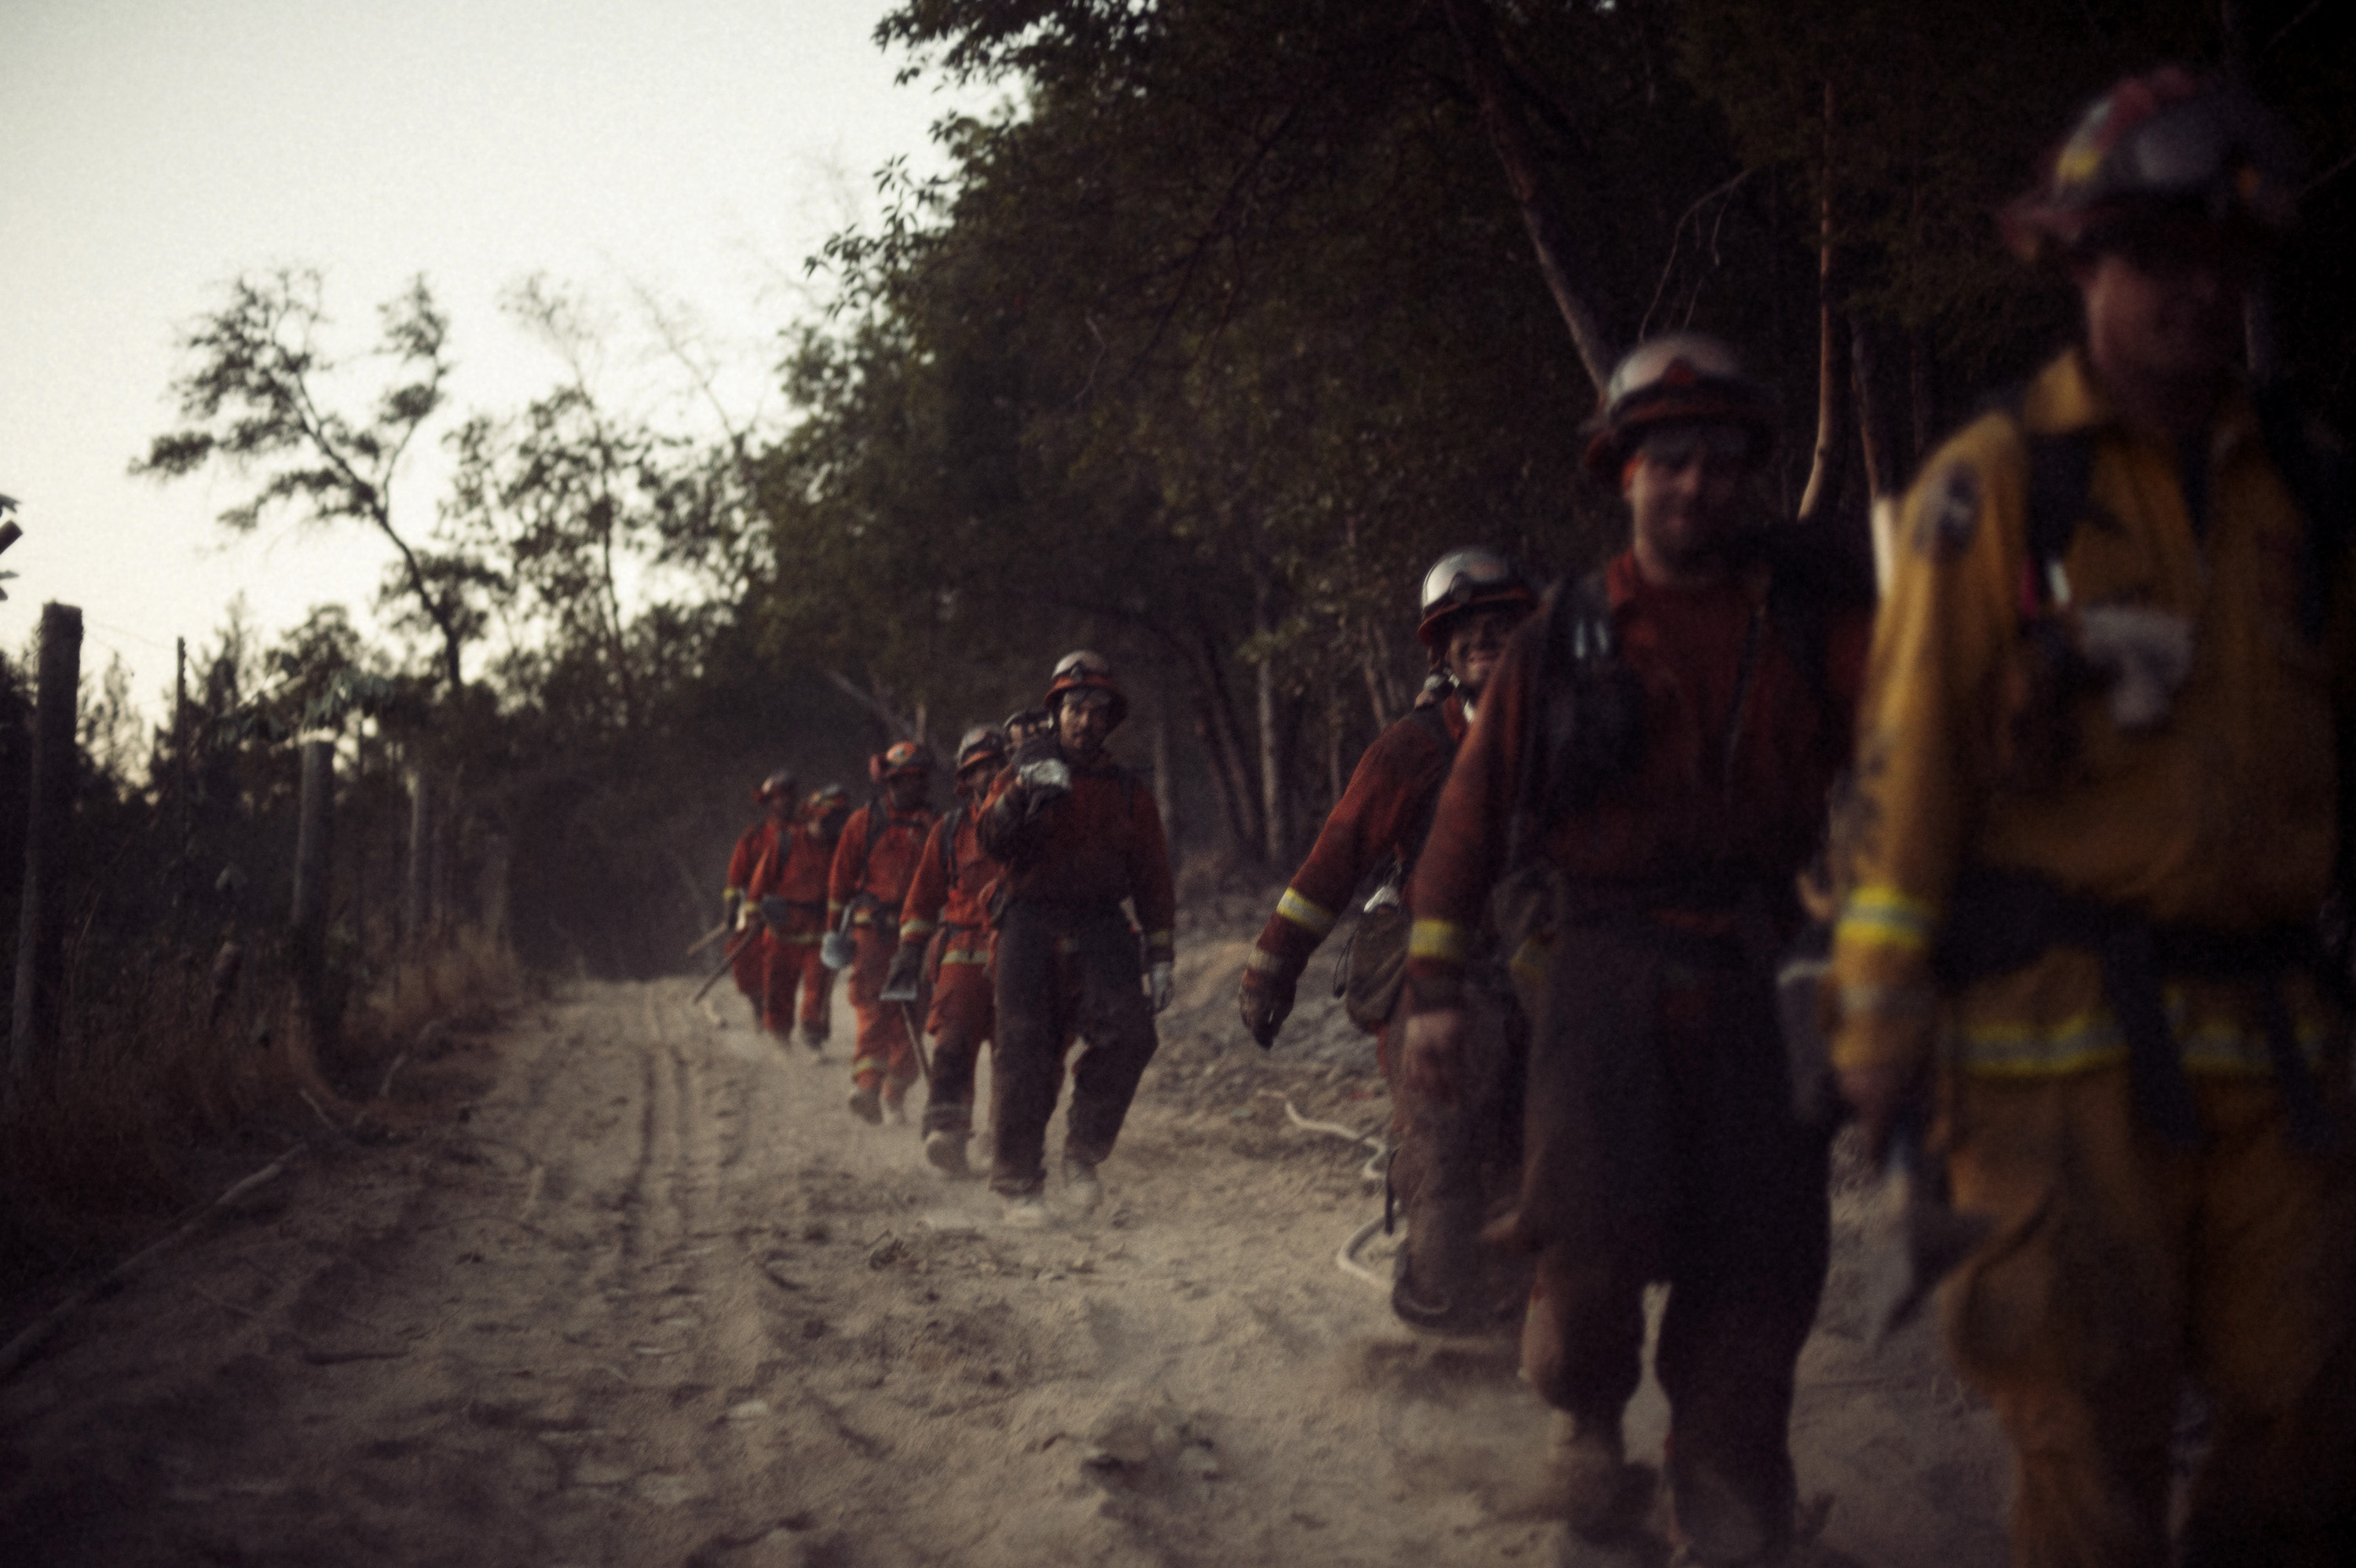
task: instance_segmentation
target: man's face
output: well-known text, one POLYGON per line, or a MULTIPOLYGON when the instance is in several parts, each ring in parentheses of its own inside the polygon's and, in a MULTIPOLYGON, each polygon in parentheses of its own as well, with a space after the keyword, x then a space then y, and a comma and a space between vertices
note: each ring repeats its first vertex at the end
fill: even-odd
POLYGON ((1449 628, 1442 650, 1444 666, 1467 699, 1478 698, 1501 656, 1513 629, 1523 617, 1521 611, 1502 606, 1494 606, 1462 613, 1449 628))
POLYGON ((1001 760, 994 756, 985 756, 969 764, 956 775, 956 788, 961 796, 977 799, 986 791, 999 769, 1001 760))
POLYGON ((765 797, 765 812, 770 821, 781 827, 791 825, 797 814, 797 803, 791 793, 773 793, 765 797))
POLYGON ((1641 564, 1663 566, 1676 576, 1698 574, 1713 570, 1731 539, 1740 520, 1743 485, 1752 468, 1751 434, 1740 427, 1723 423, 1667 426, 1645 438, 1623 477, 1623 493, 1632 509, 1634 541, 1641 564))
POLYGON ((928 793, 929 776, 922 773, 905 773, 894 775, 885 782, 887 800, 894 810, 903 812, 911 811, 923 805, 928 793))
POLYGON ((2085 304, 2089 353, 2104 378, 2115 381, 2136 378, 2173 383, 2212 381, 2237 362, 2243 347, 2244 298, 2256 269, 2256 253, 2220 224, 2188 220, 2144 228, 2076 265, 2074 275, 2085 304))
POLYGON ((1061 747, 1074 755, 1090 756, 1101 749, 1111 729, 1111 694, 1099 690, 1085 688, 1069 695, 1059 705, 1055 713, 1056 737, 1061 747))

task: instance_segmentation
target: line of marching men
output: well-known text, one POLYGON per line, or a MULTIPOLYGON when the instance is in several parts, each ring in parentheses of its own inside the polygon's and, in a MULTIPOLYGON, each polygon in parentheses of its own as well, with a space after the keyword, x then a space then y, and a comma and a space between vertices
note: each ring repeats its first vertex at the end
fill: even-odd
MULTIPOLYGON (((1640 345, 1612 375, 1584 455, 1628 507, 1631 544, 1596 573, 1540 594, 1494 550, 1451 551, 1428 574, 1419 604, 1430 699, 1376 738, 1258 940, 1238 989, 1244 1028, 1271 1046, 1312 954, 1355 904, 1343 989, 1393 1088, 1392 1191, 1408 1216, 1392 1304, 1408 1324, 1445 1333, 1520 1328, 1524 1374, 1556 1413, 1549 1458, 1558 1509, 1580 1535, 1608 1540, 1646 1514, 1651 1477, 1626 1455, 1621 1423, 1643 1371, 1647 1287, 1667 1285, 1654 1363, 1673 1416, 1663 1467, 1682 1563, 1772 1563, 1794 1549, 1797 1492, 1788 1433, 1797 1368, 1829 1267, 1828 1148, 1840 1107, 1916 1174, 1901 1283, 1918 1292, 1940 1274, 1949 1352, 2014 1445, 2014 1562, 2113 1566, 2356 1563, 2356 1115, 2351 1112, 2348 931, 2356 900, 2356 525, 2338 445, 2239 369, 2244 303, 2298 189, 2281 127, 2239 88, 2168 69, 2122 82, 2084 114, 2005 225, 2018 251, 2066 274, 2083 307, 2077 341, 1933 454, 1903 506, 1879 598, 1762 514, 1778 401, 1718 340, 1683 333, 1640 345), (2211 1441, 2179 1504, 2171 1496, 2179 1396, 2188 1382, 2205 1399, 2211 1441), (2342 946, 2318 939, 2336 894, 2342 946)), ((994 1031, 992 1181, 1021 1219, 1042 1219, 1044 1129, 1079 1032, 1065 1179, 1089 1202, 1170 996, 1172 890, 1151 795, 1102 755, 1126 704, 1103 661, 1076 654, 1057 667, 1039 734, 969 736, 957 759, 961 807, 937 822, 923 803, 929 760, 904 746, 877 760, 880 796, 823 848, 827 813, 789 829, 815 846, 753 850, 744 901, 779 899, 764 1017, 782 1032, 796 984, 820 987, 804 1039, 823 1039, 823 982, 796 946, 842 947, 861 1019, 853 1110, 891 1116, 919 1072, 909 1021, 931 938, 934 1062, 926 1152, 956 1170, 969 1125, 973 1052, 994 1031)))
POLYGON ((993 1048, 991 1180, 1017 1225, 1046 1221, 1044 1139, 1076 1037, 1087 1044, 1075 1062, 1061 1171, 1066 1201, 1084 1211, 1102 1200, 1098 1168, 1111 1151, 1143 1071, 1159 1046, 1153 1019, 1172 998, 1174 897, 1162 826, 1151 789, 1105 751, 1129 704, 1108 662, 1084 650, 1059 660, 1042 706, 965 734, 952 761, 956 804, 943 815, 929 804, 935 758, 921 742, 898 741, 870 760, 873 798, 854 811, 839 785, 798 800, 791 776, 775 773, 757 792, 766 816, 736 845, 727 887, 737 982, 769 1032, 784 1041, 795 1029, 813 1053, 827 1043, 832 976, 846 970, 857 1027, 849 1110, 867 1123, 905 1124, 907 1093, 924 1082, 923 1145, 928 1161, 950 1175, 967 1175, 980 1051, 993 1048))
POLYGON ((1718 340, 1683 333, 1639 346, 1611 376, 1585 458, 1628 507, 1630 547, 1593 574, 1540 595, 1493 550, 1454 551, 1430 570, 1419 604, 1437 699, 1377 737, 1258 941, 1239 990, 1243 1026, 1271 1045, 1311 954, 1356 904, 1343 988, 1393 1085, 1392 1193, 1408 1214, 1392 1304, 1411 1326, 1462 1333, 1520 1325, 1524 1376, 1557 1413, 1549 1456, 1557 1508, 1580 1535, 1607 1541, 1646 1514, 1651 1481, 1626 1456, 1621 1421, 1642 1372, 1647 1286, 1668 1286, 1653 1360, 1673 1416, 1662 1464, 1682 1563, 1771 1563, 1794 1552, 1797 1494, 1788 1435, 1796 1370, 1828 1273, 1827 1148, 1845 1101, 1870 1151, 1912 1169, 1881 1319, 1939 1283, 1949 1353, 2013 1443, 2012 1560, 2039 1567, 2356 1563, 2356 1122, 2350 1084, 2356 919, 2356 484, 2338 442, 2241 369, 2246 302, 2291 218, 2298 180, 2286 131, 2240 88, 2170 68, 2125 80, 2087 110, 2002 227, 2017 251, 2075 287, 2082 329, 2071 347, 1933 453, 1896 520, 1882 592, 1765 517, 1759 484, 1778 427, 1776 400, 1718 340), (2175 1435, 2186 1386, 2201 1399, 2208 1443, 2179 1494, 2175 1435))

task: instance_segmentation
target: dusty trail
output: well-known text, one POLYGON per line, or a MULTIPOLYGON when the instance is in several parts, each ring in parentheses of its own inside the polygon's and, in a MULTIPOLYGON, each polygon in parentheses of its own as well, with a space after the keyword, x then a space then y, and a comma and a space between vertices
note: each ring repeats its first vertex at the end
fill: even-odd
MULTIPOLYGON (((1334 1248, 1380 1201, 1360 1178, 1366 1149, 1288 1125, 1283 1095, 1308 1116, 1376 1129, 1387 1112, 1364 1040, 1312 1003, 1273 1060, 1237 1041, 1226 1008, 1243 947, 1197 937, 1100 1212, 1039 1233, 1004 1230, 980 1186, 941 1181, 906 1128, 867 1129, 844 1113, 842 1046, 822 1065, 760 1040, 726 997, 723 1028, 686 1009, 687 984, 569 987, 434 1069, 471 1102, 464 1116, 390 1147, 332 1155, 71 1328, 55 1351, 0 1389, 0 1560, 31 1563, 872 1564, 1659 1563, 1662 1546, 1572 1547, 1535 1504, 1544 1413, 1514 1375, 1511 1350, 1419 1341, 1395 1327, 1381 1295, 1333 1266, 1334 1248)), ((1854 1226, 1846 1206, 1834 1290, 1805 1358, 1796 1425, 1803 1495, 1830 1499, 1815 1563, 1999 1563, 1997 1449, 1987 1414, 1965 1408, 1919 1330, 1878 1360, 1859 1348, 1854 1226)), ((1633 1448, 1656 1455, 1665 1414, 1649 1381, 1631 1421, 1633 1448)))

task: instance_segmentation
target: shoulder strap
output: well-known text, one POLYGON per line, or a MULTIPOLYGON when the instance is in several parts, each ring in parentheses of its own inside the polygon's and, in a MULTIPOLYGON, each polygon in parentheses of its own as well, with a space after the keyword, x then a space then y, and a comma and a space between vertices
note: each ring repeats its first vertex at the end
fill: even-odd
POLYGON ((955 852, 955 840, 967 810, 962 802, 939 817, 939 829, 941 837, 940 859, 947 889, 954 891, 958 883, 955 852))
MULTIPOLYGON (((1398 860, 1398 875, 1401 884, 1411 875, 1434 825, 1438 803, 1450 770, 1444 764, 1424 802, 1415 831, 1398 860)), ((1443 752, 1451 760, 1459 743, 1450 732, 1441 702, 1411 710, 1408 718, 1422 726, 1443 752)))
POLYGON ((1580 665, 1611 656, 1614 641, 1606 571, 1599 567, 1572 582, 1558 581, 1545 598, 1529 679, 1530 699, 1527 703, 1506 837, 1505 869, 1517 869, 1534 850, 1544 830, 1544 798, 1549 749, 1547 717, 1553 688, 1580 665))

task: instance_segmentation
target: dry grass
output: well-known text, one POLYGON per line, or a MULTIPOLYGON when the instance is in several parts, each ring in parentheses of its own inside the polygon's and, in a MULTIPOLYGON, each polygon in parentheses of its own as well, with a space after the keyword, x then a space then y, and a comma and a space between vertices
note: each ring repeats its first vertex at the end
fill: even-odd
POLYGON ((68 1037, 57 1059, 0 1086, 0 1277, 12 1286, 108 1256, 244 1168, 318 1130, 323 1115, 345 1129, 359 1120, 397 1057, 418 1054, 420 1038, 435 1021, 479 1017, 518 983, 515 961, 498 944, 464 932, 395 966, 348 1008, 340 1035, 324 1062, 301 1022, 288 974, 267 955, 250 958, 234 991, 215 1004, 209 954, 123 963, 115 975, 84 982, 70 1003, 68 1037))

